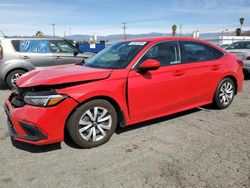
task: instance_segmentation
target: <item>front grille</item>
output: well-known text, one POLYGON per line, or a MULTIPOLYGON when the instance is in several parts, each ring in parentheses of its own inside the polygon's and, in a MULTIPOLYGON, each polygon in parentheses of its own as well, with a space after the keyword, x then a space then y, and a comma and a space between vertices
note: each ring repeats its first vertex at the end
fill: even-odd
POLYGON ((24 93, 22 89, 18 88, 18 90, 13 91, 13 92, 10 97, 9 100, 12 106, 16 108, 24 106, 24 93))

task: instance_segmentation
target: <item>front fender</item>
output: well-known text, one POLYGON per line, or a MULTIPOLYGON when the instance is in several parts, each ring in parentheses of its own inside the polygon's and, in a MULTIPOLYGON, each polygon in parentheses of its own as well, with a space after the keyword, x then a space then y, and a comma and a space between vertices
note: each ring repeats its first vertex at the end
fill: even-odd
POLYGON ((29 71, 35 69, 35 67, 29 64, 25 65, 21 61, 17 59, 12 59, 14 60, 10 60, 4 63, 4 67, 3 65, 0 70, 1 72, 1 79, 4 80, 9 72, 13 70, 19 69, 23 69, 29 71))
POLYGON ((79 103, 83 104, 85 102, 93 98, 109 98, 116 102, 120 108, 124 113, 126 120, 129 120, 129 112, 126 99, 126 79, 118 79, 114 80, 110 79, 104 79, 106 80, 101 80, 87 83, 74 86, 60 89, 57 89, 57 92, 61 94, 65 94, 69 96, 75 100, 79 103))

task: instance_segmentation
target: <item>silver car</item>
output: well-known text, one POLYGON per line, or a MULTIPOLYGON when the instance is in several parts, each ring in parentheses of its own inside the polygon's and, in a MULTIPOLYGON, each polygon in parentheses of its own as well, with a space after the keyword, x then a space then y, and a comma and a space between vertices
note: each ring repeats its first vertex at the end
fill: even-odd
POLYGON ((67 41, 59 38, 4 38, 0 40, 0 85, 7 83, 11 88, 15 88, 16 79, 26 72, 35 69, 39 67, 52 66, 70 64, 76 64, 80 63, 84 60, 94 55, 93 53, 82 53, 67 41))
POLYGON ((250 41, 237 41, 239 42, 235 42, 229 45, 226 49, 228 51, 231 53, 232 53, 237 56, 242 60, 243 60, 243 70, 248 73, 250 73, 250 41))

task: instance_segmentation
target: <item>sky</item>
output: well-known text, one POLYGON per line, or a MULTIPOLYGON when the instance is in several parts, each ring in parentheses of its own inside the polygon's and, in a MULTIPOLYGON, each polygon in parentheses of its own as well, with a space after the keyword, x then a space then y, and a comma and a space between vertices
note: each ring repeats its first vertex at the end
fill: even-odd
POLYGON ((244 16, 245 20, 243 30, 250 30, 250 0, 0 0, 0 31, 2 31, 7 35, 34 35, 37 31, 41 31, 47 35, 53 35, 52 24, 55 24, 55 31, 57 36, 69 35, 71 29, 71 34, 84 34, 89 35, 96 33, 100 36, 123 33, 122 26, 123 21, 127 23, 127 33, 132 34, 138 34, 156 32, 167 33, 171 33, 171 28, 174 23, 178 26, 182 25, 182 33, 190 33, 197 29, 202 33, 213 32, 221 32, 226 29, 233 31, 238 27, 240 27, 239 18, 244 16))

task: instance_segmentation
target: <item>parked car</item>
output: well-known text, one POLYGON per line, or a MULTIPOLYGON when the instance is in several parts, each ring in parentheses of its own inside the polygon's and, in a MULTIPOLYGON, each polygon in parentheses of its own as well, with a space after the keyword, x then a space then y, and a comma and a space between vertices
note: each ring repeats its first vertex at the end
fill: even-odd
POLYGON ((35 69, 39 67, 51 66, 69 64, 74 64, 79 63, 93 55, 92 53, 80 53, 75 47, 65 40, 57 38, 4 38, 0 40, 0 83, 8 83, 9 87, 14 88, 16 83, 16 79, 28 71, 35 69))
POLYGON ((17 89, 6 99, 5 106, 11 138, 15 140, 40 145, 64 141, 64 131, 67 131, 74 142, 84 148, 90 148, 98 146, 108 141, 118 125, 124 127, 140 122, 167 115, 208 104, 213 103, 216 108, 221 109, 229 107, 233 100, 234 96, 242 90, 243 81, 242 62, 233 55, 207 42, 196 39, 184 38, 164 37, 162 38, 147 38, 131 40, 116 43, 100 52, 91 58, 83 65, 72 65, 40 69, 29 72, 17 80, 17 89))
POLYGON ((243 69, 246 73, 250 73, 250 41, 237 41, 239 42, 235 42, 229 45, 226 49, 228 51, 231 53, 232 53, 240 58, 243 62, 243 69))
POLYGON ((218 45, 222 48, 225 49, 230 45, 228 44, 227 44, 218 45))

